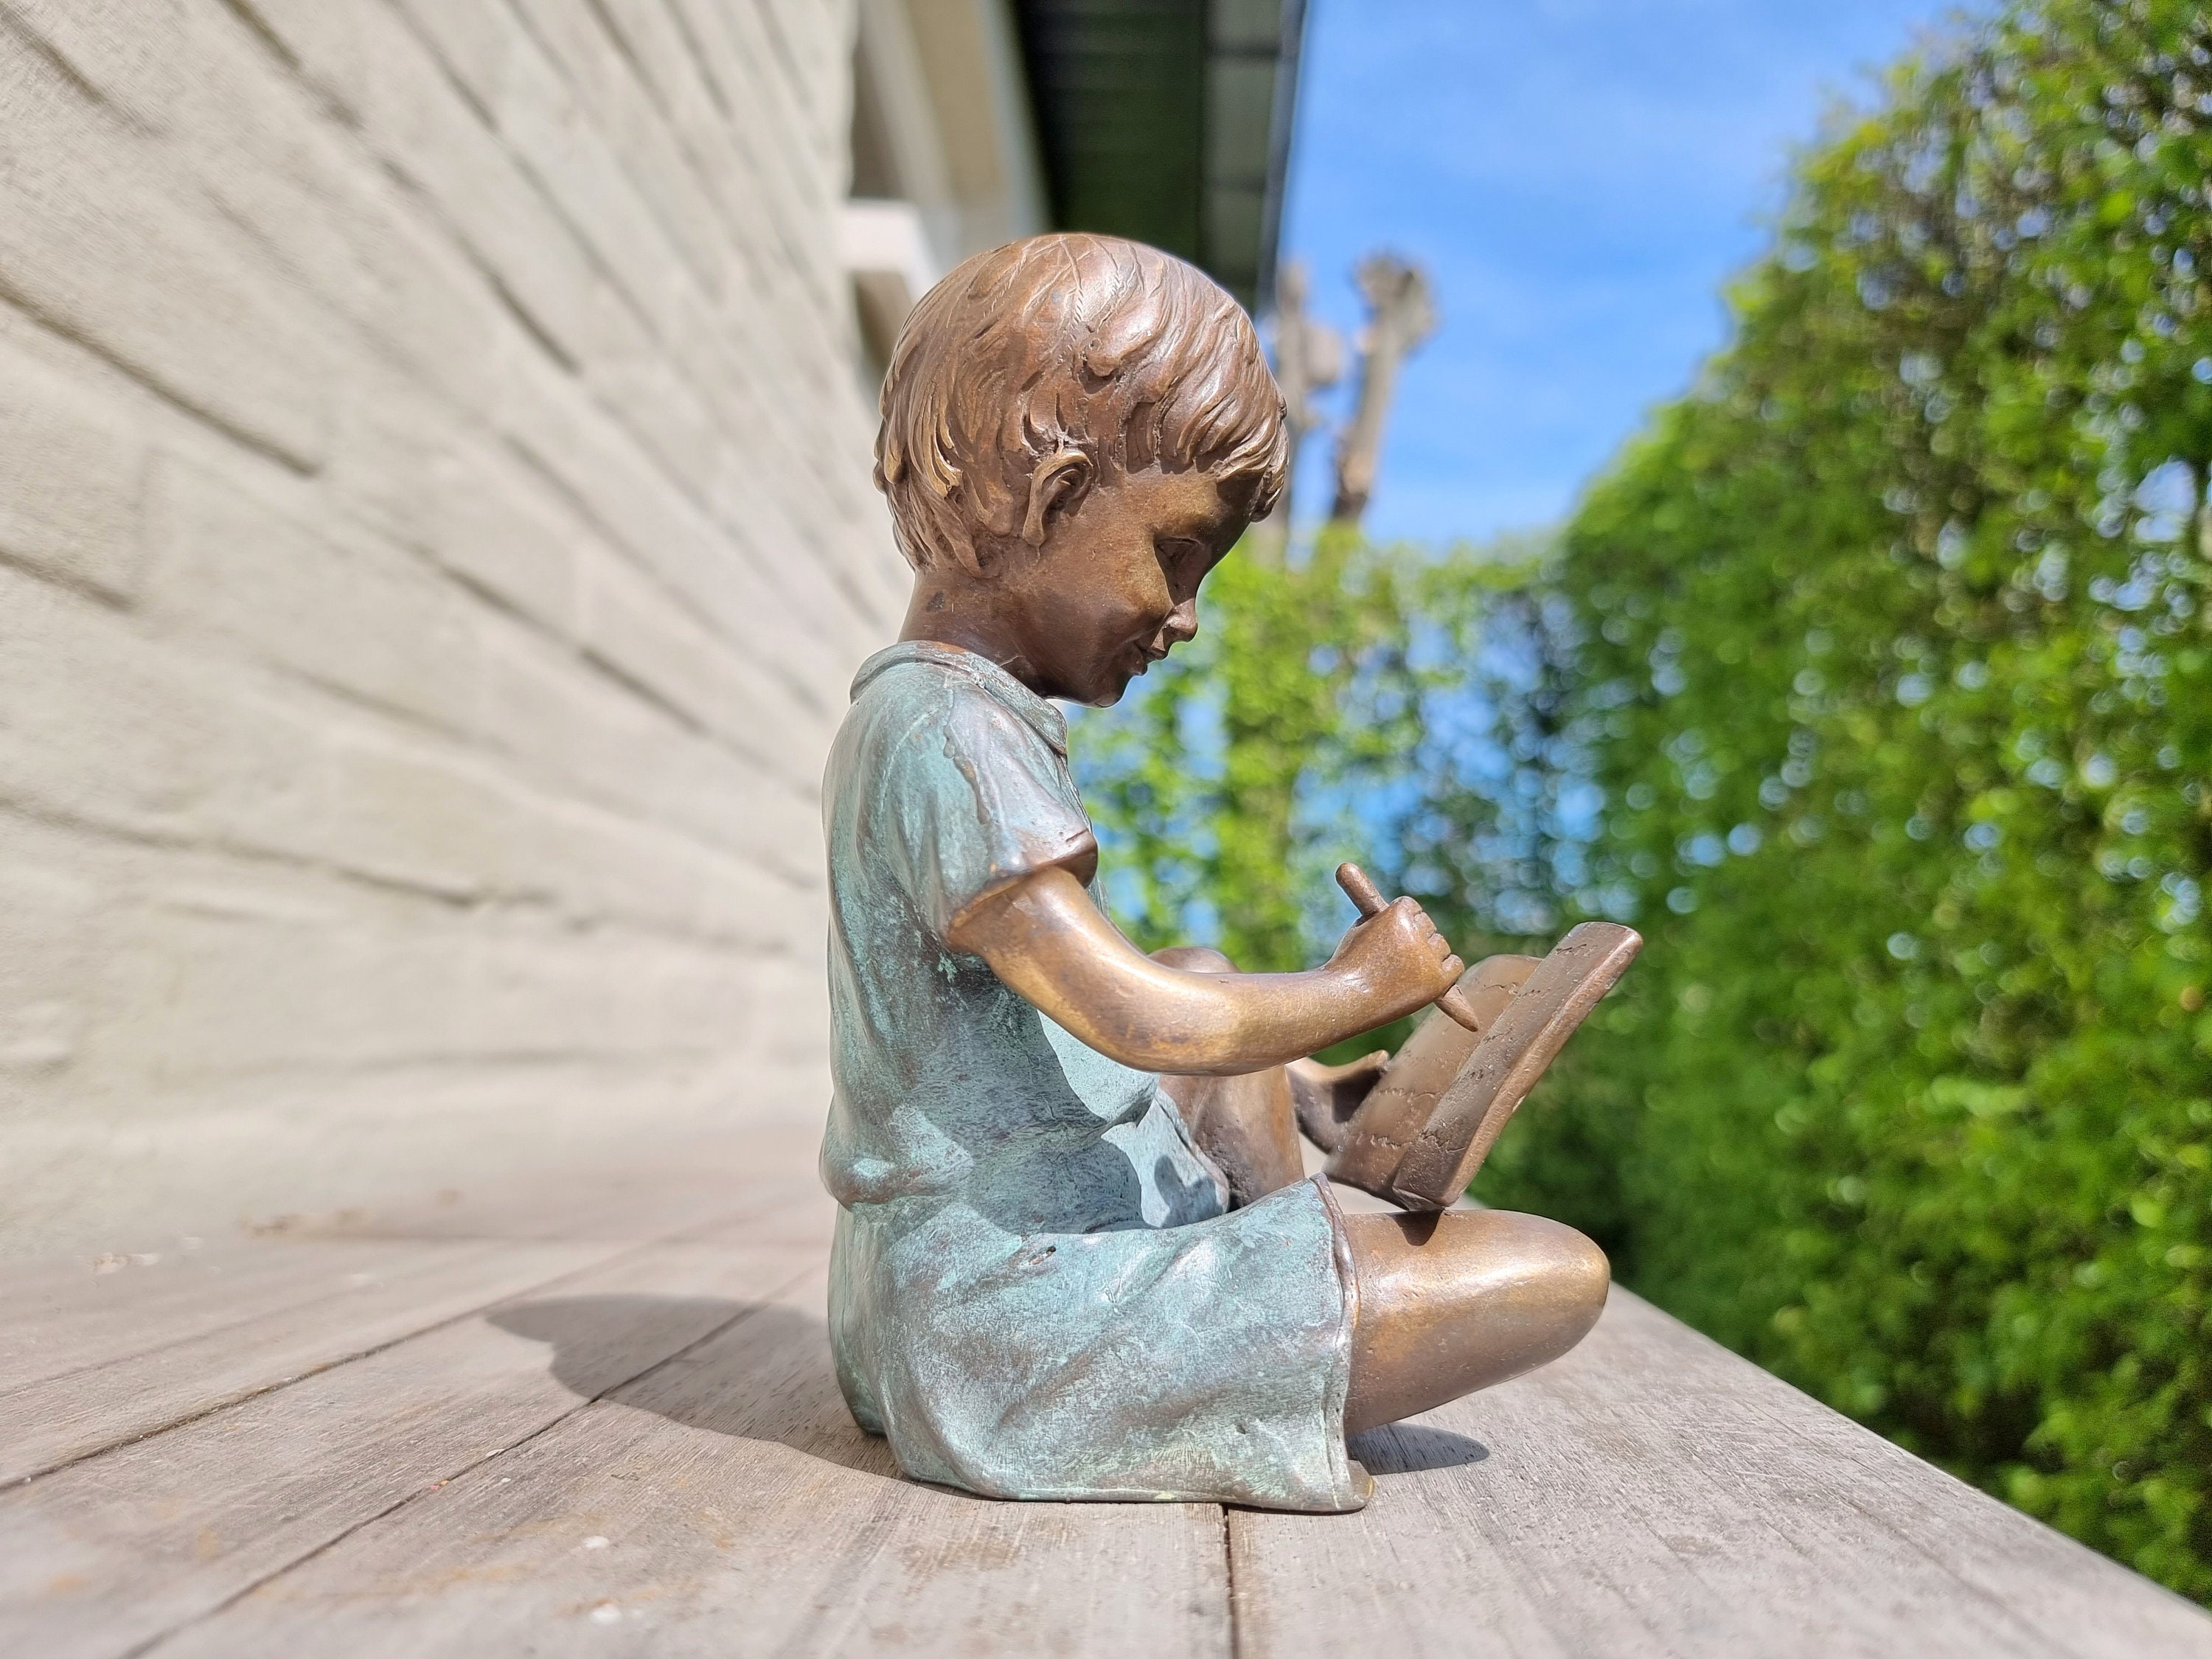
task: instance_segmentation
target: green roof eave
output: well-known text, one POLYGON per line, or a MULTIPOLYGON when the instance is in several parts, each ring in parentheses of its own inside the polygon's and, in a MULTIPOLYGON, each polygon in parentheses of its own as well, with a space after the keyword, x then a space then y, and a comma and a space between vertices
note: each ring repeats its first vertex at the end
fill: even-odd
POLYGON ((1305 0, 1014 0, 1055 224, 1128 236, 1194 260, 1255 310, 1270 299, 1305 0))

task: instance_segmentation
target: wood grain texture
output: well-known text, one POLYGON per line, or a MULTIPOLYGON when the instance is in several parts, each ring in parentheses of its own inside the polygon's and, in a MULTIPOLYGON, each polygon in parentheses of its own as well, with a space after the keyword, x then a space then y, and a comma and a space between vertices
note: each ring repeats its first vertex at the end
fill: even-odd
POLYGON ((319 1261, 329 1247, 301 1244, 313 1297, 240 1319, 216 1319, 203 1331, 101 1364, 20 1386, 0 1395, 0 1422, 9 1425, 0 1445, 0 1484, 35 1475, 367 1352, 606 1258, 609 1246, 557 1243, 425 1243, 386 1245, 374 1267, 348 1251, 339 1260, 319 1261))
POLYGON ((332 1285, 350 1284, 356 1273, 377 1277, 421 1255, 386 1241, 325 1243, 225 1241, 198 1249, 6 1264, 0 1273, 0 1397, 29 1384, 99 1367, 290 1305, 329 1297, 332 1285))
POLYGON ((834 1222, 835 1206, 811 1171, 822 1135, 818 1122, 732 1127, 709 1141, 659 1139, 639 1149, 631 1162, 599 1161, 532 1174, 528 1180, 446 1192, 434 1200, 378 1206, 315 1222, 316 1236, 354 1239, 548 1240, 638 1243, 743 1233, 749 1243, 775 1234, 791 1242, 825 1242, 834 1222))
POLYGON ((783 1226, 794 1237, 827 1237, 830 1203, 812 1182, 796 1180, 819 1136, 812 1127, 757 1130, 744 1144, 698 1149, 693 1162, 568 1170, 522 1184, 319 1215, 283 1216, 260 1236, 189 1240, 159 1250, 0 1262, 0 1399, 28 1384, 87 1371, 405 1275, 462 1244, 532 1241, 619 1248, 727 1225, 741 1216, 753 1227, 783 1226))
POLYGON ((0 1492, 0 1653, 83 1659, 349 1656, 964 1654, 1291 1656, 1359 1651, 1573 1657, 1933 1655, 1941 1659, 2212 1659, 2212 1619, 1880 1440, 1621 1291, 1584 1346, 1554 1367, 1354 1443, 1378 1479, 1374 1504, 1358 1516, 1303 1517, 1189 1505, 1001 1504, 907 1482, 844 1412, 822 1326, 829 1206, 810 1177, 799 1138, 769 1135, 731 1186, 739 1213, 703 1221, 714 1182, 673 1168, 665 1182, 526 1185, 416 1215, 380 1218, 383 1237, 209 1248, 207 1280, 239 1287, 234 1320, 187 1266, 15 1272, 1 1287, 89 1366, 20 1386, 1 1441, 47 1443, 152 1409, 146 1434, 0 1492), (330 1267, 382 1252, 382 1285, 319 1287, 330 1267))
MULTIPOLYGON (((838 1397, 821 1319, 826 1280, 818 1273, 747 1318, 499 1458, 415 1499, 153 1651, 167 1658, 298 1654, 627 1655, 866 1654, 1226 1656, 1231 1647, 1221 1511, 1212 1505, 1003 1504, 900 1480, 882 1443, 860 1434, 838 1397)), ((558 1377, 604 1316, 588 1306, 550 1304, 537 1316, 558 1377)))
POLYGON ((759 1138, 767 1164, 573 1172, 567 1179, 337 1218, 296 1218, 297 1231, 158 1253, 0 1265, 0 1483, 41 1473, 398 1340, 475 1309, 662 1238, 727 1232, 734 1212, 751 1237, 821 1249, 833 1210, 817 1187, 794 1175, 811 1137, 767 1131, 759 1138))
POLYGON ((562 1282, 559 1288, 451 1324, 0 1495, 0 1652, 79 1659, 126 1654, 211 1611, 404 1501, 508 1450, 608 1391, 750 1313, 763 1286, 779 1288, 816 1268, 820 1245, 732 1243, 726 1239, 652 1247, 562 1282), (588 1308, 597 1322, 587 1340, 571 1345, 557 1376, 549 1366, 546 1322, 588 1308))
POLYGON ((1244 1659, 1377 1650, 1398 1659, 1476 1651, 1501 1659, 1662 1656, 1972 1656, 1978 1659, 2143 1659, 2212 1655, 2212 1620, 2187 1603, 1910 1455, 1617 1289, 1599 1327, 1572 1355, 1529 1376, 1354 1442, 1377 1480, 1375 1499, 1363 1514, 1330 1520, 1238 1511, 1229 1517, 1239 1644, 1244 1659))

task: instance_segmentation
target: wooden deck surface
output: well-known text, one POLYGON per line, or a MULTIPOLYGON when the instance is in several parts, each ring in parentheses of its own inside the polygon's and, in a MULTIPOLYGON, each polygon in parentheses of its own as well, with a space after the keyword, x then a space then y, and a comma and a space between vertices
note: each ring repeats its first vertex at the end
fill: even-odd
POLYGON ((1310 1656, 2212 1656, 2212 1618, 1917 1462, 1618 1291, 1594 1336, 1565 1362, 1354 1445, 1377 1485, 1362 1515, 1304 1518, 1212 1506, 1003 1504, 908 1482, 843 1412, 822 1322, 830 1206, 816 1188, 804 1136, 767 1139, 743 1161, 680 1160, 664 1182, 512 1194, 141 1256, 0 1269, 0 1655, 18 1658, 569 1655, 1310 1656))

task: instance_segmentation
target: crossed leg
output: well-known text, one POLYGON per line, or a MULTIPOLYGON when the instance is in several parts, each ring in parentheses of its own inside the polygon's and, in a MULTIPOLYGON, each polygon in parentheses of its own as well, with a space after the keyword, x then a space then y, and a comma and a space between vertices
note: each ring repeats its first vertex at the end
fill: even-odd
MULTIPOLYGON (((1413 1415, 1534 1369, 1568 1352, 1593 1326, 1605 1303, 1610 1269, 1599 1247, 1571 1227, 1538 1217, 1487 1210, 1345 1216, 1358 1296, 1346 1428, 1349 1433, 1413 1415)), ((1380 1069, 1371 1060, 1334 1071, 1301 1061, 1285 1066, 1232 1077, 1171 1077, 1162 1079, 1200 1146, 1221 1169, 1239 1206, 1304 1178, 1298 1123, 1343 1122, 1380 1069)), ((1200 946, 1158 952, 1169 965, 1201 971, 1234 971, 1228 957, 1200 946)))
POLYGON ((1475 1210, 1421 1213, 1345 1215, 1359 1295, 1345 1427, 1347 1434, 1410 1417, 1534 1369, 1567 1352, 1589 1332, 1604 1307, 1610 1269, 1603 1251, 1576 1229, 1543 1218, 1506 1211, 1475 1210))
POLYGON ((1287 1067, 1278 1066, 1256 1073, 1224 1076, 1176 1076, 1161 1080, 1198 1145, 1229 1182, 1232 1203, 1239 1207, 1305 1177, 1287 1067))

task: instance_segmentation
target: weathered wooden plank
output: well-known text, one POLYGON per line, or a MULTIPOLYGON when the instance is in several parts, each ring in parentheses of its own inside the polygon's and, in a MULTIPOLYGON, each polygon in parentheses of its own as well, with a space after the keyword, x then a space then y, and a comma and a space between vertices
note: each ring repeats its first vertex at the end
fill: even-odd
POLYGON ((20 1387, 108 1364, 292 1305, 331 1297, 334 1289, 355 1287, 356 1274, 377 1279, 421 1259, 420 1249, 395 1248, 391 1243, 339 1243, 307 1249, 293 1243, 223 1242, 199 1248, 9 1264, 0 1269, 0 1397, 20 1387))
MULTIPOLYGON (((494 1653, 689 1656, 914 1653, 975 1655, 1226 1656, 1230 1639, 1220 1510, 1210 1505, 1015 1504, 988 1502, 899 1480, 884 1446, 855 1429, 837 1395, 821 1314, 825 1283, 817 1273, 774 1304, 497 1459, 413 1500, 150 1651, 169 1659, 196 1656, 405 1653, 415 1658, 494 1653)), ((547 1314, 536 1329, 554 1342, 556 1375, 591 1328, 586 1317, 547 1314)))
POLYGON ((650 1242, 717 1236, 827 1245, 836 1209, 811 1168, 822 1134, 817 1124, 771 1123, 713 1137, 678 1138, 632 1162, 561 1170, 524 1183, 447 1194, 434 1200, 382 1206, 342 1223, 327 1224, 335 1234, 350 1237, 650 1242))
POLYGON ((505 1453, 598 1397, 746 1316, 765 1297, 819 1266, 820 1243, 747 1245, 724 1234, 708 1242, 653 1246, 472 1319, 464 1320, 0 1494, 0 1651, 60 1659, 101 1659, 133 1651, 222 1605, 410 1498, 505 1453))
POLYGON ((1618 1290, 1598 1328, 1573 1354, 1530 1376, 1354 1443, 1377 1480, 1375 1500, 1360 1516, 1323 1519, 1235 1511, 1230 1522, 1239 1653, 1250 1659, 1376 1650, 1405 1658, 1479 1650, 1495 1656, 1974 1656, 1976 1659, 2212 1655, 2212 1620, 2187 1603, 1900 1450, 1618 1290))
MULTIPOLYGON (((1941 1474, 1622 1294, 1582 1350, 1544 1372, 1358 1443, 1379 1484, 1365 1515, 1310 1519, 1184 1506, 996 1504, 899 1480, 883 1447, 851 1426, 829 1370, 819 1264, 830 1209, 805 1176, 798 1129, 750 1146, 746 1162, 593 1193, 586 1180, 379 1222, 450 1237, 367 1241, 368 1248, 428 1248, 457 1270, 464 1253, 547 1249, 570 1228, 598 1237, 600 1267, 520 1295, 488 1322, 466 1317, 0 1494, 0 1650, 47 1654, 537 1653, 1224 1653, 1234 1576, 1237 1650, 1255 1656, 1352 1648, 1540 1655, 2212 1655, 2212 1620, 2164 1592, 1941 1474), (637 1249, 629 1243, 657 1227, 686 1240, 637 1249), (723 1224, 700 1219, 722 1198, 742 1212, 723 1224)), ((169 1263, 79 1282, 143 1297, 169 1263)), ((212 1376, 228 1356, 210 1331, 197 1362, 212 1376)), ((325 1241, 264 1247, 289 1255, 349 1248, 325 1241)))
POLYGON ((191 1335, 0 1392, 0 1484, 35 1475, 379 1347, 604 1260, 616 1251, 607 1245, 555 1243, 400 1243, 383 1247, 380 1267, 362 1267, 356 1251, 326 1262, 323 1244, 301 1244, 309 1295, 240 1319, 215 1321, 191 1335))
POLYGON ((793 1130, 756 1137, 766 1163, 580 1171, 572 1178, 431 1205, 298 1223, 301 1233, 149 1254, 11 1264, 0 1270, 0 1481, 23 1478, 394 1340, 657 1238, 682 1238, 736 1224, 764 1242, 823 1247, 833 1208, 812 1182, 796 1174, 812 1136, 793 1130))

